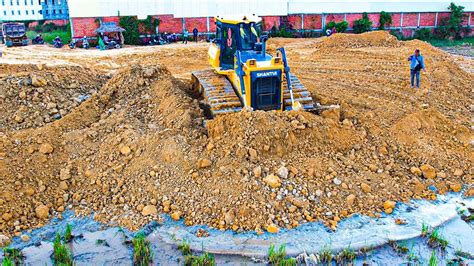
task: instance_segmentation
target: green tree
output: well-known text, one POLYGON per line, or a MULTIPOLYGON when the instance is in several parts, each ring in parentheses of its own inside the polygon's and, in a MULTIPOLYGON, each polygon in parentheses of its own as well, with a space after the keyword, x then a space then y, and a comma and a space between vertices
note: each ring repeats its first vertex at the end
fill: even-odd
POLYGON ((355 33, 361 33, 370 31, 372 27, 372 22, 368 17, 368 15, 365 11, 362 18, 354 21, 354 25, 353 28, 355 33))
POLYGON ((379 20, 379 24, 378 29, 380 30, 384 30, 385 28, 385 26, 390 26, 392 22, 392 16, 391 14, 384 11, 383 10, 380 14, 379 20))
POLYGON ((346 31, 348 27, 348 22, 346 21, 342 21, 337 23, 334 21, 330 21, 326 26, 327 29, 333 29, 331 28, 335 27, 337 32, 340 33, 342 33, 346 31))
POLYGON ((456 39, 461 39, 462 37, 462 24, 465 18, 464 13, 464 6, 456 5, 456 4, 452 2, 448 8, 451 12, 448 24, 451 35, 453 37, 456 39))
POLYGON ((124 40, 125 44, 130 44, 134 45, 139 43, 139 38, 140 40, 138 26, 138 21, 136 17, 128 16, 123 16, 125 17, 120 17, 119 24, 119 25, 127 31, 123 32, 124 40))

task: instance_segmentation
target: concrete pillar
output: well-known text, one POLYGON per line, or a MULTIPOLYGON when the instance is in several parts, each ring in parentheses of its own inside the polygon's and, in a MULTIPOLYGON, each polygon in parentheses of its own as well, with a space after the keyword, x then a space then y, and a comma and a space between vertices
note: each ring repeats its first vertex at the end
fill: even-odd
POLYGON ((206 22, 207 30, 208 35, 210 32, 210 19, 208 16, 206 22))
POLYGON ((326 25, 326 14, 322 14, 322 28, 320 29, 324 29, 326 25))
POLYGON ((420 27, 420 25, 421 13, 418 13, 417 26, 418 27, 420 27))
POLYGON ((183 16, 182 21, 182 31, 183 33, 186 26, 185 23, 185 19, 183 16))
POLYGON ((469 13, 468 24, 468 26, 471 26, 471 17, 472 13, 473 12, 469 13))
POLYGON ((301 29, 304 33, 304 14, 301 14, 301 29))
POLYGON ((75 36, 74 33, 74 27, 72 18, 69 18, 70 27, 71 31, 71 37, 73 38, 75 36))
POLYGON ((438 19, 438 12, 436 12, 435 15, 435 21, 434 26, 437 27, 438 19))
POLYGON ((399 13, 401 14, 400 17, 400 30, 404 29, 403 28, 403 17, 404 13, 403 12, 399 13))

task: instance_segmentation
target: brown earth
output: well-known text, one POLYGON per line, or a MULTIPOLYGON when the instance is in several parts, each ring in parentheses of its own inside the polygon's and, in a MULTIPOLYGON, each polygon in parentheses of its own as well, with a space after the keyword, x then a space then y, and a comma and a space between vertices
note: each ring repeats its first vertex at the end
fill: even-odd
MULTIPOLYGON (((314 39, 271 39, 269 51, 284 44, 287 48, 292 69, 321 104, 340 104, 340 111, 327 111, 319 115, 306 112, 244 112, 215 118, 203 127, 204 114, 188 83, 191 71, 206 68, 206 44, 126 49, 108 52, 56 50, 44 47, 28 48, 28 57, 34 65, 1 65, 0 81, 6 93, 2 99, 0 126, 0 233, 9 235, 44 224, 49 218, 70 208, 83 215, 93 212, 97 220, 110 224, 125 226, 135 230, 164 213, 170 213, 174 219, 184 218, 187 224, 207 224, 217 228, 238 230, 276 230, 275 226, 291 228, 309 221, 322 221, 335 230, 338 220, 356 213, 378 216, 381 211, 391 213, 394 201, 407 201, 412 198, 434 199, 436 195, 426 187, 434 184, 441 193, 459 190, 459 184, 473 186, 473 136, 472 132, 473 92, 473 74, 462 70, 449 54, 418 41, 399 42, 383 31, 358 35, 337 34, 330 38, 314 39), (422 74, 422 90, 416 91, 409 89, 406 57, 419 47, 425 56, 428 71, 422 74), (48 120, 50 109, 40 110, 52 102, 59 106, 60 117, 48 120), (57 62, 38 69, 37 64, 48 57, 49 50, 57 62), (44 78, 46 85, 38 87, 32 86, 33 76, 44 78), (86 94, 92 96, 82 102, 74 102, 75 97, 86 94), (15 120, 18 110, 23 110, 21 123, 15 120), (31 55, 32 49, 39 49, 37 57, 31 55), (27 98, 19 95, 24 90, 27 98)), ((6 54, 8 63, 18 63, 23 54, 19 47, 6 54)))

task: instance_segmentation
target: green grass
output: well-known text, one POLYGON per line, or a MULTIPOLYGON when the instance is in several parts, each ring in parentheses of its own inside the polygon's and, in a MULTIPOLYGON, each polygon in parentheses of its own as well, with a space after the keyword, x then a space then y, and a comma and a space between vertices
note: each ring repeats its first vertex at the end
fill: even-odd
POLYGON ((330 265, 332 261, 333 257, 331 250, 329 247, 324 247, 319 253, 320 260, 322 264, 330 265))
POLYGON ((428 241, 428 245, 433 248, 437 248, 439 247, 444 250, 448 246, 449 242, 440 234, 438 228, 436 228, 430 235, 428 241))
POLYGON ((268 251, 268 259, 270 264, 273 265, 278 265, 279 262, 284 260, 286 255, 286 249, 285 245, 282 245, 276 250, 274 245, 272 244, 271 244, 268 251))
POLYGON ((433 250, 431 255, 430 258, 429 262, 429 266, 437 266, 438 264, 438 260, 436 254, 437 253, 433 250))
POLYGON ((395 241, 389 241, 389 244, 396 252, 405 254, 409 252, 409 248, 406 246, 406 242, 402 243, 399 243, 395 241))
POLYGON ((460 40, 437 39, 431 39, 427 40, 427 42, 434 46, 438 47, 457 46, 474 46, 474 37, 465 37, 464 39, 460 40))
POLYGON ((132 241, 133 245, 133 255, 134 265, 138 265, 142 266, 149 265, 152 261, 153 253, 151 249, 151 245, 150 241, 146 239, 144 234, 140 233, 138 233, 133 239, 132 241))
MULTIPOLYGON (((58 36, 60 37, 63 43, 64 44, 68 43, 71 39, 71 33, 67 31, 56 30, 54 31, 41 33, 46 44, 47 43, 52 44, 54 39, 58 36)), ((35 31, 27 31, 26 35, 30 40, 35 38, 39 33, 35 31)))
POLYGON ((53 254, 54 260, 54 265, 59 265, 64 266, 69 265, 73 265, 73 258, 72 253, 68 246, 66 244, 61 242, 61 237, 59 233, 57 233, 53 244, 53 248, 54 250, 53 254))
POLYGON ((12 259, 10 258, 5 257, 2 261, 2 266, 15 266, 15 265, 12 259))
POLYGON ((4 248, 3 250, 4 258, 2 262, 2 266, 18 265, 22 265, 23 261, 23 255, 19 249, 11 248, 4 248))
POLYGON ((346 265, 351 263, 355 260, 356 256, 355 252, 349 247, 343 250, 337 257, 338 266, 339 265, 346 265))
POLYGON ((191 255, 192 253, 190 248, 190 244, 185 240, 183 240, 178 246, 178 250, 180 250, 183 256, 191 255))
POLYGON ((206 252, 200 256, 190 255, 185 256, 185 260, 184 265, 187 266, 214 266, 216 265, 215 258, 213 255, 206 252))
POLYGON ((68 225, 67 223, 64 235, 64 241, 67 243, 69 243, 72 239, 73 238, 72 233, 72 227, 69 223, 68 225))
POLYGON ((429 226, 424 223, 422 225, 421 236, 426 236, 429 232, 429 226))

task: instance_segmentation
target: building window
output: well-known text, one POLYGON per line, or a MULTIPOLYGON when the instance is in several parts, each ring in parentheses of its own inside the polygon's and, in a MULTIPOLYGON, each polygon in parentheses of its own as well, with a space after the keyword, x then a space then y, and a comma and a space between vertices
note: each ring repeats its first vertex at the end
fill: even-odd
POLYGON ((12 15, 14 15, 14 11, 13 10, 11 11, 12 15))
POLYGON ((25 11, 27 16, 28 14, 29 16, 29 11, 28 10, 25 11))
POLYGON ((10 5, 13 6, 13 0, 10 0, 10 5))
POLYGON ((27 0, 24 0, 25 4, 26 7, 27 5, 27 0))
POLYGON ((48 10, 44 10, 46 11, 45 14, 48 15, 49 14, 48 10))
POLYGON ((17 5, 19 6, 20 5, 20 1, 18 0, 17 1, 17 5))
POLYGON ((21 11, 19 9, 18 11, 18 15, 21 15, 21 11))
POLYGON ((39 10, 38 12, 41 16, 43 14, 42 10, 39 10))
POLYGON ((53 10, 53 15, 56 15, 56 10, 53 10))
POLYGON ((32 15, 36 14, 35 13, 34 9, 33 11, 32 9, 32 15))
POLYGON ((2 5, 5 6, 5 2, 6 1, 2 0, 2 5))
POLYGON ((62 14, 62 10, 59 10, 59 14, 62 14))
POLYGON ((7 15, 7 11, 4 11, 4 15, 6 16, 7 15))
POLYGON ((31 5, 33 5, 33 0, 31 0, 31 5))

